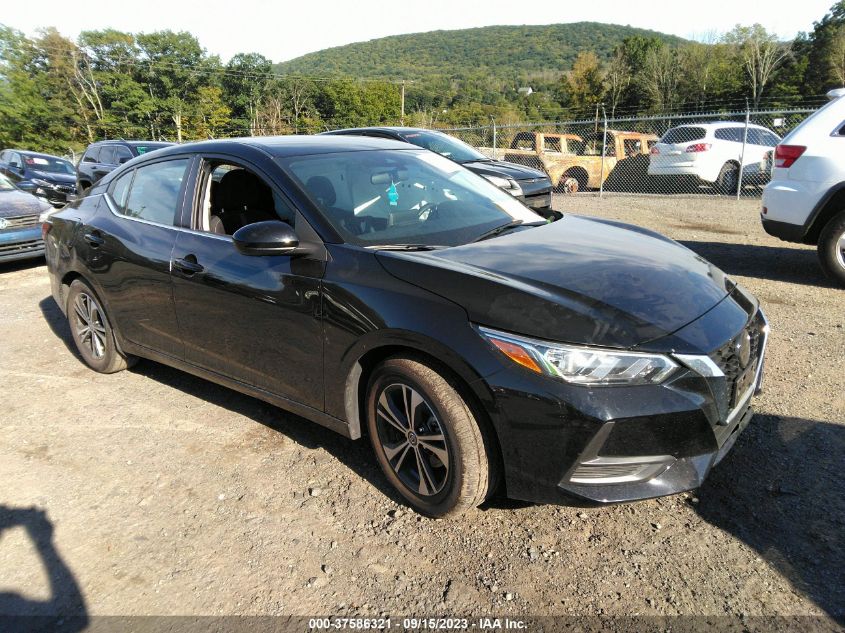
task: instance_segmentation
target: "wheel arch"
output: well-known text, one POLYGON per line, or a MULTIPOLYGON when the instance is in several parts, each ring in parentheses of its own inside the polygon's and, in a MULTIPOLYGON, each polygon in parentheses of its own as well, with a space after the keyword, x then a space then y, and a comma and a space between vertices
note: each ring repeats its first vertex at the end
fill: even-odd
POLYGON ((803 243, 817 245, 821 233, 824 228, 836 215, 845 210, 845 183, 840 183, 827 194, 817 206, 809 217, 805 226, 805 233, 803 243))
POLYGON ((482 433, 489 442, 488 448, 492 451, 490 458, 495 465, 495 472, 502 473, 502 452, 498 434, 483 402, 487 399, 493 399, 486 384, 466 363, 458 362, 454 366, 443 361, 444 356, 438 354, 442 346, 433 341, 429 346, 406 341, 398 342, 391 341, 367 350, 357 358, 348 372, 345 386, 344 401, 346 416, 350 431, 350 437, 356 439, 361 437, 366 427, 365 421, 367 388, 373 372, 378 365, 389 358, 400 356, 421 362, 433 368, 441 374, 464 399, 481 427, 482 433))

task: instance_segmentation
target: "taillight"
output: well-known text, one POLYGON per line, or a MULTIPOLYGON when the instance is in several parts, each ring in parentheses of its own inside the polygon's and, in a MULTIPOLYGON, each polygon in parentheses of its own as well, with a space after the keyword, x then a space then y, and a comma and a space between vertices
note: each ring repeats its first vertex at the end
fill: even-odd
POLYGON ((711 147, 711 144, 707 143, 697 143, 691 145, 687 147, 685 151, 688 153, 695 153, 708 151, 711 147))
POLYGON ((49 222, 46 221, 42 223, 41 228, 42 240, 46 240, 47 235, 51 229, 53 225, 49 222))
POLYGON ((656 146, 652 146, 650 150, 650 154, 653 155, 659 155, 660 153, 659 148, 656 146))
POLYGON ((805 151, 807 146, 787 145, 777 145, 775 149, 775 167, 782 168, 789 168, 805 151))

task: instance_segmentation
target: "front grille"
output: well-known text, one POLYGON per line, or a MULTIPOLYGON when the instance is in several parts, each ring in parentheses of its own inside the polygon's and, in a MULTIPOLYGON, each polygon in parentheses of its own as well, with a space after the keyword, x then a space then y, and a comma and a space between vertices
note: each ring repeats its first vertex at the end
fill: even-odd
POLYGON ((75 192, 76 188, 72 186, 57 185, 54 187, 56 191, 63 193, 68 194, 75 192))
POLYGON ((22 216, 4 217, 6 226, 1 230, 16 230, 36 226, 38 223, 38 215, 26 215, 22 216))
POLYGON ((729 393, 727 399, 732 403, 743 394, 736 393, 738 379, 748 367, 753 367, 757 365, 761 351, 764 334, 763 330, 764 324, 762 315, 759 311, 756 316, 749 322, 740 334, 712 354, 711 358, 719 367, 724 374, 729 393), (747 333, 749 337, 751 351, 748 364, 743 368, 738 350, 738 341, 747 333))
POLYGON ((38 250, 43 248, 43 240, 32 240, 28 241, 8 244, 0 244, 0 256, 22 252, 38 250))

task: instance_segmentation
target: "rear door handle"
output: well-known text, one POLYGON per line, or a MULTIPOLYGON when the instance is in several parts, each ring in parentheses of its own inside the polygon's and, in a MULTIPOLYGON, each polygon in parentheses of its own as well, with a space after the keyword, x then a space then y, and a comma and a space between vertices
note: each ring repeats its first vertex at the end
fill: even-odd
POLYGON ((105 242, 104 238, 96 232, 90 232, 92 233, 87 233, 83 236, 86 242, 94 248, 96 248, 104 244, 105 242))
POLYGON ((195 261, 194 256, 190 255, 188 257, 173 260, 173 265, 186 275, 192 275, 203 271, 204 267, 195 261))

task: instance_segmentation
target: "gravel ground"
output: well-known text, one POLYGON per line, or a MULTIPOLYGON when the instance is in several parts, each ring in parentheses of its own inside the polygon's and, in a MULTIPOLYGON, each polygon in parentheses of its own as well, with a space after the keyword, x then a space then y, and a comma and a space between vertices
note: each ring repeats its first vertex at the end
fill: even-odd
POLYGON ((388 488, 365 442, 352 443, 327 430, 251 398, 151 362, 109 377, 89 371, 73 352, 65 320, 51 298, 44 262, 0 265, 0 380, 3 406, 0 441, 0 612, 199 615, 252 614, 581 615, 834 616, 842 624, 845 601, 845 399, 843 395, 845 291, 831 287, 819 270, 813 248, 784 244, 762 233, 756 201, 576 197, 556 200, 559 210, 620 219, 664 232, 717 264, 759 296, 773 326, 764 393, 756 400, 757 415, 732 451, 698 492, 633 504, 594 508, 531 505, 497 499, 455 521, 427 520, 409 511, 388 488))

